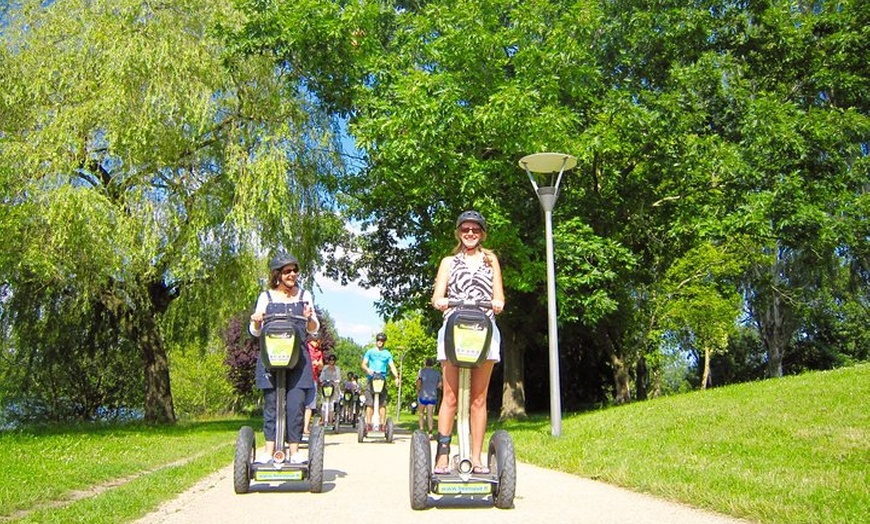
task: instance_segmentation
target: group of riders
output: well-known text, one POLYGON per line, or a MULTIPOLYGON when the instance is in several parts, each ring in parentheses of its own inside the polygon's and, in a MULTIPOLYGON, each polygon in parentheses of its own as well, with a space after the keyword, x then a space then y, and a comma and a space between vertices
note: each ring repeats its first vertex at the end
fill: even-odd
POLYGON ((331 426, 336 423, 338 417, 338 424, 356 426, 361 412, 365 403, 365 395, 364 390, 359 381, 359 376, 353 372, 349 372, 343 377, 335 355, 331 353, 323 358, 319 346, 320 338, 319 333, 309 335, 306 346, 311 358, 312 365, 318 392, 314 401, 306 406, 305 427, 303 432, 306 436, 309 432, 311 418, 316 414, 320 415, 322 423, 331 426), (331 391, 331 395, 324 394, 331 391))

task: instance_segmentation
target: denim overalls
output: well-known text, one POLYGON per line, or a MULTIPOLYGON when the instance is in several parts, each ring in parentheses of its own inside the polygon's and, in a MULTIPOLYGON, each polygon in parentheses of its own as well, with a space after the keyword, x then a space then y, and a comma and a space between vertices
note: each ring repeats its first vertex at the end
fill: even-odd
MULTIPOLYGON (((300 357, 296 367, 284 371, 286 375, 286 443, 301 443, 304 418, 305 400, 315 387, 310 356, 303 342, 307 336, 303 323, 296 324, 297 338, 300 348, 300 357)), ((258 357, 256 369, 256 386, 264 391, 264 436, 266 441, 275 441, 279 447, 283 444, 276 440, 277 394, 274 372, 266 369, 260 357, 258 357)), ((266 292, 269 302, 266 309, 266 315, 288 313, 302 317, 304 304, 301 299, 305 294, 302 290, 299 302, 285 303, 273 302, 270 293, 266 292)))

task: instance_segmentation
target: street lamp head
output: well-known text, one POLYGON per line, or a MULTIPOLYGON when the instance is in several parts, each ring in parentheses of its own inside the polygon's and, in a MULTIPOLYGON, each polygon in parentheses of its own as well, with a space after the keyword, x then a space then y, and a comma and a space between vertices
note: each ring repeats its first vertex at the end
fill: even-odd
POLYGON ((523 157, 519 161, 519 167, 535 173, 552 174, 573 169, 578 162, 574 156, 562 153, 545 152, 528 155, 523 157))
POLYGON ((559 187, 563 173, 574 168, 578 162, 574 156, 562 153, 543 152, 524 156, 519 161, 519 167, 525 170, 542 206, 546 212, 551 212, 558 197, 559 187), (537 179, 537 175, 542 175, 540 186, 537 179))

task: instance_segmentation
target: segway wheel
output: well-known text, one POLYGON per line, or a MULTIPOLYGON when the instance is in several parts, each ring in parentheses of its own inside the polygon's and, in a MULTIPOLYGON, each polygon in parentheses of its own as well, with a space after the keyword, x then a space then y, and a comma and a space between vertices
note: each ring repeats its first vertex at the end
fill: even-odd
POLYGON ((493 505, 500 509, 509 509, 514 507, 514 500, 516 484, 516 461, 514 444, 509 434, 503 430, 498 430, 492 436, 489 443, 488 460, 490 469, 496 473, 498 482, 493 497, 493 505))
POLYGON ((309 464, 308 462, 309 474, 310 492, 315 493, 321 493, 323 485, 323 476, 324 456, 325 440, 323 426, 312 426, 309 439, 309 464))
POLYGON ((432 465, 431 458, 431 449, 428 435, 424 432, 420 430, 416 430, 412 435, 411 451, 410 458, 410 484, 409 488, 411 509, 416 510, 422 510, 427 508, 432 465))
POLYGON ((251 427, 245 426, 240 429, 238 436, 235 449, 234 464, 234 489, 235 493, 240 494, 248 493, 250 488, 251 476, 251 465, 254 461, 255 447, 255 441, 254 432, 251 427))
POLYGON ((364 442, 366 434, 365 428, 365 424, 363 422, 361 418, 358 422, 357 428, 358 438, 358 442, 360 443, 364 442))
POLYGON ((385 430, 385 435, 387 443, 392 443, 394 435, 394 426, 392 418, 388 417, 386 421, 385 430))

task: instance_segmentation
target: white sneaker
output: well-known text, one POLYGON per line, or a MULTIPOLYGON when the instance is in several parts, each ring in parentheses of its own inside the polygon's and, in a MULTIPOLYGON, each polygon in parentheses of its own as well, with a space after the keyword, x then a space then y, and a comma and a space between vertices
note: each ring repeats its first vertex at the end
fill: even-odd
POLYGON ((288 462, 293 465, 300 465, 304 464, 308 462, 307 458, 303 457, 301 454, 297 453, 298 454, 291 455, 291 456, 288 462))

